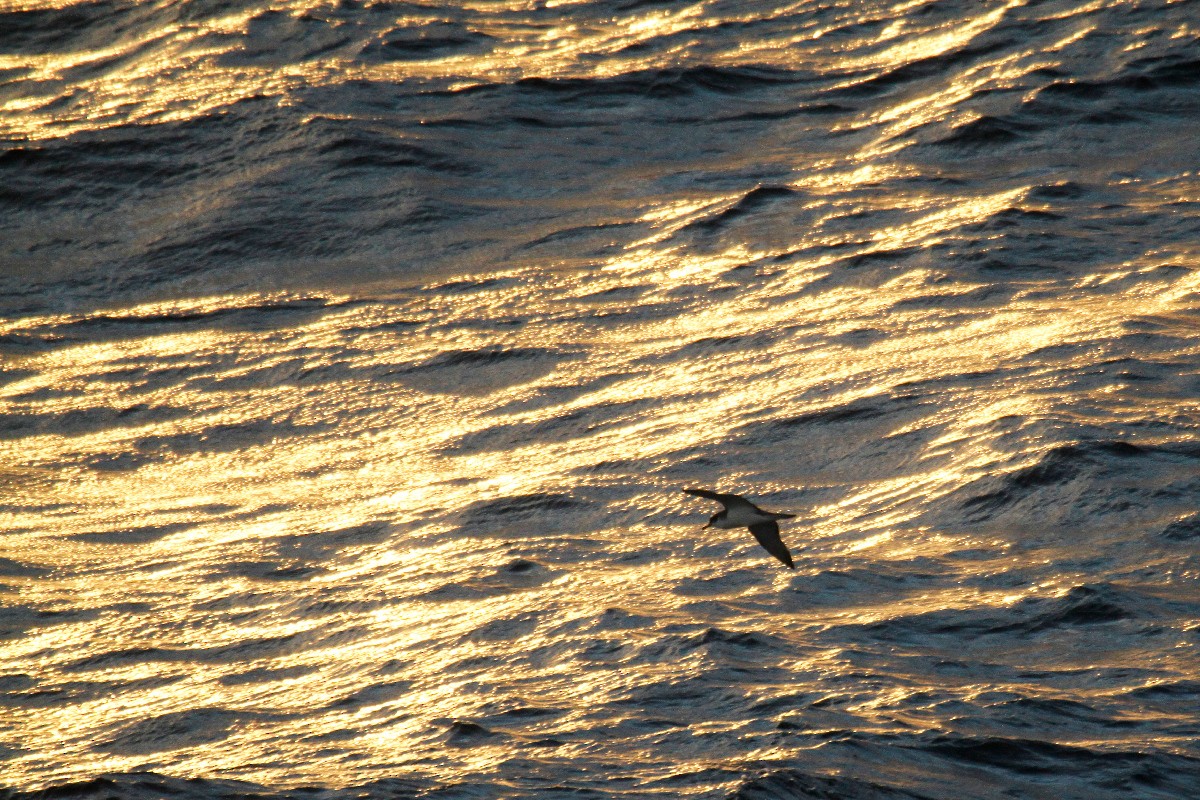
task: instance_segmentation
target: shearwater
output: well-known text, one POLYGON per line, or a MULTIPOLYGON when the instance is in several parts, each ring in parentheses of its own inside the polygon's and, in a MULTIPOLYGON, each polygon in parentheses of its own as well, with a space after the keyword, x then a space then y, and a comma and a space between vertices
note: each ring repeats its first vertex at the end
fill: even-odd
POLYGON ((718 501, 724 506, 723 510, 712 516, 709 521, 703 528, 733 529, 747 526, 760 545, 789 568, 796 569, 790 553, 780 536, 777 520, 793 518, 795 514, 767 512, 759 508, 739 495, 719 493, 703 489, 682 489, 686 493, 718 501))

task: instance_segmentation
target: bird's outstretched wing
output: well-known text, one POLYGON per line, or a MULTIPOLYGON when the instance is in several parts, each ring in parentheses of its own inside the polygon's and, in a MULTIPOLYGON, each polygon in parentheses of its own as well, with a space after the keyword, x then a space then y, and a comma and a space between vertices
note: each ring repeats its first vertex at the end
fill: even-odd
POLYGON ((689 494, 710 499, 715 500, 723 505, 728 509, 740 506, 762 514, 761 510, 748 501, 738 495, 730 494, 723 494, 704 489, 700 489, 684 488, 682 491, 689 494))
POLYGON ((794 570, 795 568, 790 552, 780 537, 778 525, 773 521, 768 521, 749 526, 749 529, 760 545, 789 568, 794 570))

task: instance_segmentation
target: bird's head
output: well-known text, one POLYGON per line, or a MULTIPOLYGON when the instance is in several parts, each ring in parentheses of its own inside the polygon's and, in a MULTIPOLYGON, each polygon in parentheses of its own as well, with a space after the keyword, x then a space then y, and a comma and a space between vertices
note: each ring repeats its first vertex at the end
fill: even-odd
POLYGON ((714 526, 724 517, 725 513, 724 511, 716 513, 712 516, 708 522, 703 526, 702 530, 707 529, 714 526))

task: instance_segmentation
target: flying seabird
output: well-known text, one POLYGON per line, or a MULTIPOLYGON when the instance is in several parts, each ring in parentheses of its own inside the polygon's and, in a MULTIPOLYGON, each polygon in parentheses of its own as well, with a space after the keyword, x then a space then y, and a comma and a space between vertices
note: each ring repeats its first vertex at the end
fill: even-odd
POLYGON ((792 518, 797 515, 763 511, 742 497, 734 494, 724 494, 702 489, 682 489, 685 493, 718 501, 724 506, 723 510, 713 516, 703 528, 733 529, 747 526, 760 545, 789 568, 795 569, 792 557, 788 549, 781 539, 776 520, 792 518))

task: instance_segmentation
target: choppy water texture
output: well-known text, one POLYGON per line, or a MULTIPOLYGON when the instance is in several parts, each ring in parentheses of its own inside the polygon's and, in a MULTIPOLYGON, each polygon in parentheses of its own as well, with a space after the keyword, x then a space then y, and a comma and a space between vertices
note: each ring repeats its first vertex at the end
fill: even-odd
POLYGON ((826 800, 1183 798, 1200 797, 1200 336, 1200 4, 1165 0, 445 3, 200 0, 55 3, 10 0, 0 13, 0 520, 0 773, 11 800, 51 787, 55 798, 664 797, 822 798, 826 800), (783 526, 799 570, 784 570, 743 531, 699 530, 713 504, 678 492, 685 485, 732 491, 799 516, 783 526))

